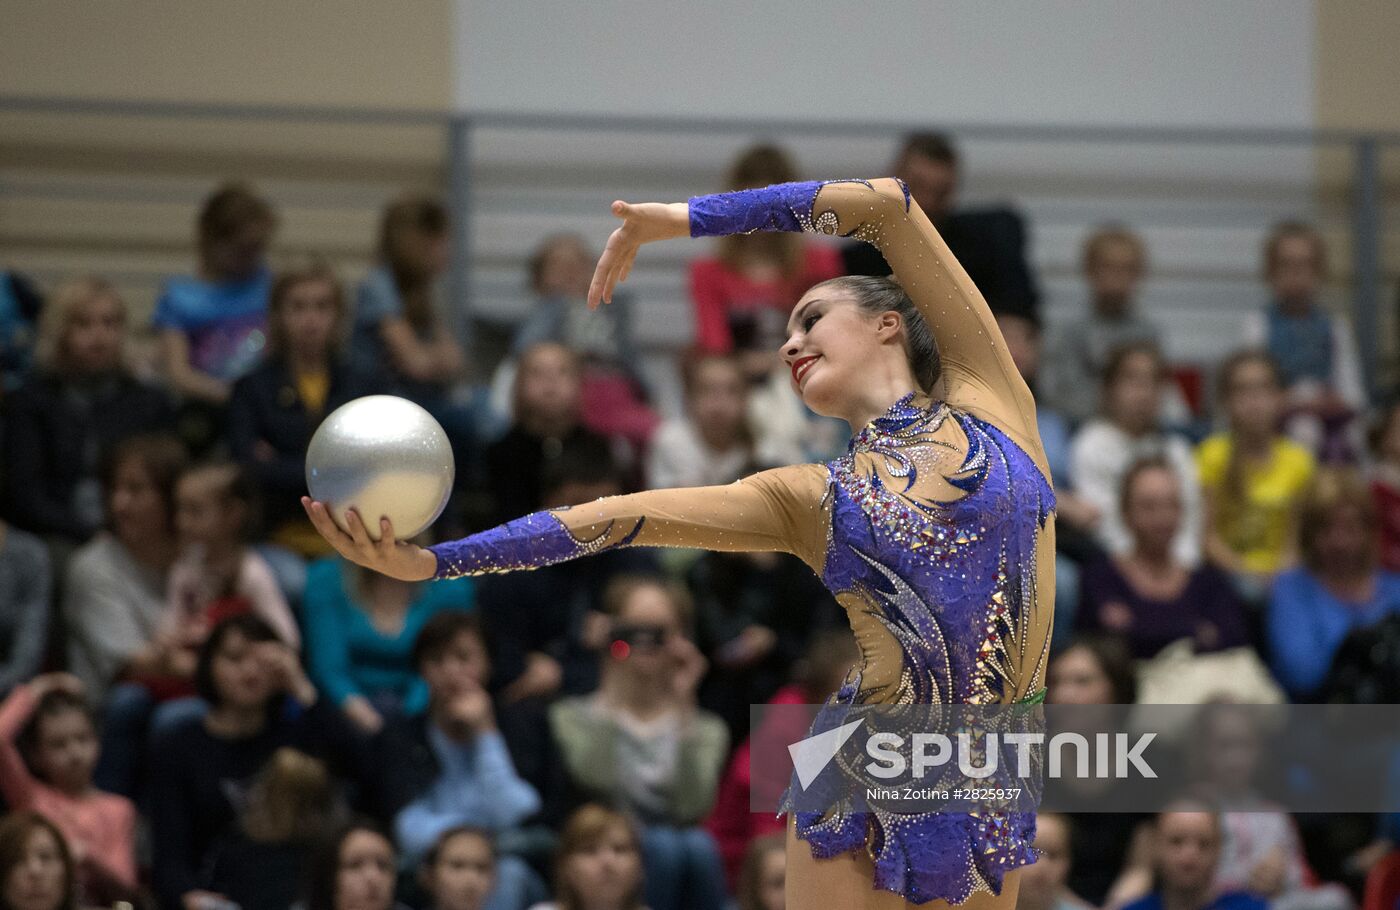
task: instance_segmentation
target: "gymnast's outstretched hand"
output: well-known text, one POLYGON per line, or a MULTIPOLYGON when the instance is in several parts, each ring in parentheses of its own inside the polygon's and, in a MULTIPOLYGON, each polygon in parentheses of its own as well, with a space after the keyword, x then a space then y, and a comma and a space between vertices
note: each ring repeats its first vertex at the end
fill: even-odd
POLYGON ((597 265, 588 293, 589 308, 596 308, 602 301, 611 302, 614 287, 627 278, 640 247, 646 243, 689 236, 689 203, 648 203, 632 204, 619 200, 612 203, 611 212, 625 222, 611 234, 597 265))
POLYGON ((304 496, 301 501, 306 512, 318 532, 346 559, 390 577, 405 581, 420 581, 432 578, 437 571, 437 557, 430 551, 416 545, 395 539, 391 522, 387 517, 381 518, 380 527, 381 535, 378 541, 371 539, 358 512, 352 508, 347 514, 348 533, 340 528, 333 520, 325 504, 304 496))

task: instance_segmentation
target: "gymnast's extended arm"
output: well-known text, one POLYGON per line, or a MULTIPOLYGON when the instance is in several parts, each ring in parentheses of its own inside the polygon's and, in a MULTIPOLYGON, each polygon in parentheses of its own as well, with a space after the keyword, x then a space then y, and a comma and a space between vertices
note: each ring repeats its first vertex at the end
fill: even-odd
POLYGON ((795 554, 819 571, 822 564, 828 518, 824 501, 829 472, 820 465, 797 465, 761 472, 731 484, 696 488, 657 490, 605 498, 573 507, 536 512, 465 538, 424 548, 393 540, 392 525, 382 519, 380 541, 371 540, 356 512, 348 513, 349 533, 336 526, 322 503, 302 500, 315 526, 345 558, 390 576, 412 581, 506 572, 544 566, 618 547, 633 546, 688 547, 727 551, 780 551, 795 554))

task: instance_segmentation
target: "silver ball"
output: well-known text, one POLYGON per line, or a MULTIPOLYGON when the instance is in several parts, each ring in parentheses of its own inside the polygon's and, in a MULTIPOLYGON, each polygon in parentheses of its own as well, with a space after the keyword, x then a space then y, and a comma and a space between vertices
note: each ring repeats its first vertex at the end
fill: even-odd
POLYGON ((424 408, 406 399, 387 395, 371 395, 347 402, 326 417, 313 435, 306 454, 306 481, 311 498, 324 502, 337 525, 348 531, 345 514, 351 508, 356 509, 372 539, 380 537, 380 517, 389 517, 398 539, 411 539, 430 526, 444 510, 454 481, 455 467, 451 445, 444 430, 424 408))

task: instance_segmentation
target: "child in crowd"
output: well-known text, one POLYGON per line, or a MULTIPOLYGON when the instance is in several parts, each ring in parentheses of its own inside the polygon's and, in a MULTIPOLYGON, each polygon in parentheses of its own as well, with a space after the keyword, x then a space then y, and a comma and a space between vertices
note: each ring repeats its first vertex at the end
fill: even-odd
POLYGON ((1102 377, 1115 350, 1127 344, 1161 345, 1161 329, 1137 311, 1137 293, 1147 268, 1147 247, 1140 236, 1123 225, 1105 225, 1094 230, 1083 243, 1082 269, 1089 291, 1090 312, 1058 328, 1050 340, 1041 390, 1047 403, 1077 425, 1097 415, 1102 377))
POLYGON ((1370 476, 1371 490, 1377 513, 1380 537, 1380 564, 1387 571, 1400 571, 1400 404, 1393 404, 1385 411, 1376 425, 1371 438, 1372 462, 1370 476))
POLYGON ((79 910, 79 892, 74 860, 59 829, 43 815, 32 811, 16 811, 0 819, 0 906, 7 910, 79 910))
POLYGON ((667 421, 658 432, 648 459, 647 480, 651 488, 693 487, 730 483, 752 470, 754 458, 753 440, 747 422, 748 391, 746 379, 738 361, 727 355, 702 355, 688 357, 682 364, 686 413, 684 419, 667 421))
POLYGON ((176 486, 176 521, 182 552, 170 574, 163 633, 180 641, 192 654, 202 643, 211 627, 227 616, 250 612, 262 617, 288 646, 300 647, 299 630, 269 564, 246 543, 255 521, 256 493, 248 474, 234 464, 208 464, 192 467, 181 476, 176 486))
POLYGON ((420 870, 420 884, 429 897, 431 910, 486 910, 488 897, 495 885, 497 860, 492 836, 483 829, 467 826, 458 826, 443 832, 425 857, 420 870))
POLYGON ((1028 867, 1022 876, 1015 910, 1090 910, 1091 906, 1069 890, 1068 882, 1071 865, 1071 823, 1067 816, 1053 812, 1038 812, 1036 818, 1036 837, 1033 845, 1039 855, 1035 863, 1028 867))
POLYGON ((41 812, 59 827, 73 857, 85 901, 96 904, 134 899, 139 889, 135 857, 136 809, 128 799, 96 789, 92 775, 98 759, 98 734, 80 682, 68 674, 48 674, 16 687, 0 706, 0 792, 11 810, 41 812))
POLYGON ((198 274, 169 278, 156 304, 152 325, 160 332, 165 372, 173 389, 184 398, 221 407, 228 400, 233 381, 252 368, 263 355, 265 322, 272 275, 265 258, 278 222, 272 207, 248 185, 231 182, 218 187, 204 202, 197 221, 198 274))
POLYGON ((306 889, 305 910, 407 910, 395 898, 398 858, 393 842, 385 832, 372 822, 359 819, 344 826, 325 842, 314 858, 306 889))
POLYGON ((613 581, 604 602, 613 621, 612 642, 604 659, 600 689, 592 695, 561 699, 550 707, 550 724, 569 778, 585 796, 634 811, 643 825, 641 837, 648 875, 648 901, 655 910, 718 907, 724 903, 725 887, 721 861, 713 838, 699 824, 713 804, 729 738, 722 720, 698 707, 696 692, 707 662, 684 632, 689 620, 685 596, 661 581, 642 577, 622 577, 613 581))
POLYGON ((1318 300, 1327 272, 1327 249, 1321 234, 1310 225, 1290 220, 1274 226, 1264 245, 1264 276, 1273 300, 1268 308, 1245 319, 1244 342, 1248 346, 1266 349, 1279 365, 1286 393, 1287 433, 1326 463, 1353 461, 1360 453, 1350 431, 1355 417, 1366 411, 1367 401, 1355 336, 1344 317, 1327 313, 1318 300))
POLYGON ((785 910, 785 878, 786 856, 784 835, 775 833, 755 839, 747 850, 739 882, 738 899, 738 910, 785 910))
MULTIPOLYGON (((518 775, 497 725, 491 699, 484 685, 490 674, 489 658, 477 617, 458 611, 437 613, 424 625, 414 644, 413 662, 428 686, 428 707, 424 714, 400 719, 386 727, 381 746, 383 816, 392 817, 406 865, 417 865, 446 830, 465 824, 478 825, 498 836, 515 831, 542 806, 537 791, 518 775)), ((497 863, 496 884, 486 905, 489 910, 520 910, 544 888, 520 857, 502 854, 497 863)))
POLYGON ((217 840, 207 861, 209 891, 225 896, 244 910, 285 910, 295 901, 313 845, 321 841, 341 818, 343 808, 325 763, 291 747, 283 747, 275 751, 250 785, 236 826, 217 840))
MULTIPOLYGON (((596 804, 588 804, 579 808, 569 817, 560 834, 555 863, 554 901, 535 905, 529 910, 648 910, 643 898, 644 882, 640 836, 628 816, 596 804)), ((722 907, 723 902, 705 906, 722 907)))
POLYGON ((1172 549, 1175 557, 1183 566, 1194 567, 1200 558, 1200 490, 1190 445, 1184 438, 1163 430, 1160 423, 1162 395, 1166 385, 1166 366, 1159 351, 1153 345, 1133 344, 1115 350, 1104 372, 1103 416, 1087 423, 1075 436, 1071 445, 1071 483, 1077 494, 1092 504, 1101 517, 1096 528, 1099 543, 1112 554, 1127 553, 1132 547, 1132 537, 1118 508, 1123 475, 1132 464, 1148 456, 1165 456, 1181 480, 1183 515, 1172 549))
POLYGON ((1220 368, 1218 396, 1228 420, 1228 430, 1209 437, 1197 448, 1196 457, 1205 503, 1205 553, 1211 562, 1234 575, 1247 594, 1262 598, 1274 574, 1294 562, 1298 504, 1313 475, 1315 465, 1311 452, 1277 432, 1284 398, 1278 365, 1264 351, 1242 351, 1230 356, 1220 368))

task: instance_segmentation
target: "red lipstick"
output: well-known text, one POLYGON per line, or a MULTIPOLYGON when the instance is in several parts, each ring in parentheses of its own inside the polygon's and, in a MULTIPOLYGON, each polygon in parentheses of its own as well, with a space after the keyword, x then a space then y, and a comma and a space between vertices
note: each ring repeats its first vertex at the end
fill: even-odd
POLYGON ((810 369, 814 361, 818 359, 818 355, 808 355, 793 362, 791 366, 791 370, 794 382, 800 385, 801 380, 810 369))

